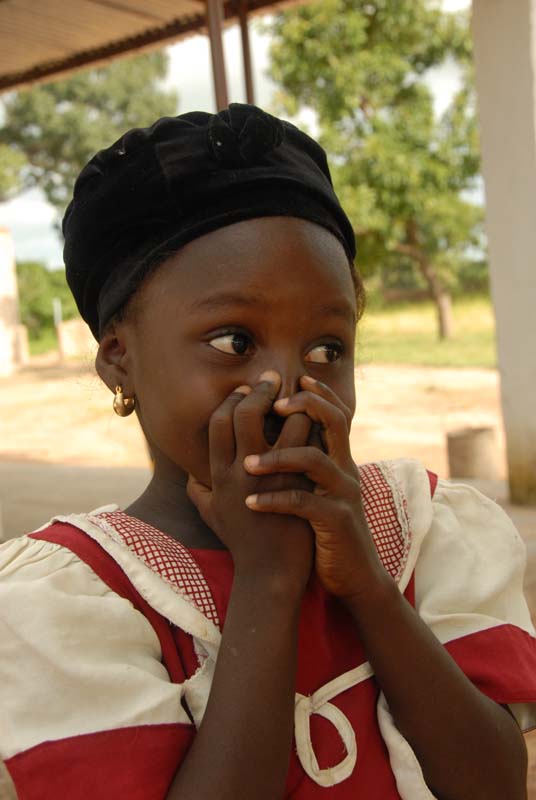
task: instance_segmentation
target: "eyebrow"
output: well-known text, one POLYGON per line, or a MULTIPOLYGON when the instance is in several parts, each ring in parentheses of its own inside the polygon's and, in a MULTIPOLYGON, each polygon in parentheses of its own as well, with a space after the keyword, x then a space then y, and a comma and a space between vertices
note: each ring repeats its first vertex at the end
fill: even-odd
MULTIPOLYGON (((246 308, 266 308, 267 304, 263 297, 258 295, 249 295, 235 294, 231 292, 222 292, 222 293, 201 299, 193 303, 189 306, 188 311, 207 310, 211 310, 231 306, 238 306, 246 308)), ((355 312, 349 304, 327 303, 321 303, 310 307, 311 314, 326 316, 338 316, 355 326, 357 321, 355 312)))

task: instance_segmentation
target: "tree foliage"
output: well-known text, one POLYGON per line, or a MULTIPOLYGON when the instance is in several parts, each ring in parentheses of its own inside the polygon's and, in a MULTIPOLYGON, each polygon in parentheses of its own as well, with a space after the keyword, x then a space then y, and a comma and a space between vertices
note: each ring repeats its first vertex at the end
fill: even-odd
POLYGON ((53 307, 53 299, 57 298, 62 302, 62 319, 69 319, 78 316, 76 305, 66 281, 64 269, 49 270, 40 262, 29 261, 17 263, 17 274, 19 294, 19 303, 21 322, 28 327, 29 334, 32 339, 38 338, 47 330, 53 330, 54 326, 53 307))
MULTIPOLYGON (((158 117, 176 113, 178 101, 176 93, 163 87, 163 81, 167 72, 167 55, 162 51, 117 61, 110 66, 76 73, 72 77, 12 94, 4 101, 5 123, 0 135, 2 144, 9 146, 14 156, 28 163, 24 179, 25 187, 37 185, 43 189, 49 201, 61 212, 68 201, 76 177, 84 165, 95 152, 110 144, 129 128, 152 124, 158 117)), ((0 165, 0 182, 3 170, 0 165)))
POLYGON ((420 274, 437 304, 440 337, 449 336, 450 290, 454 288, 460 268, 467 263, 468 253, 482 247, 482 210, 467 199, 467 191, 475 188, 479 175, 479 151, 468 17, 443 13, 435 0, 319 0, 278 14, 271 27, 274 39, 271 51, 272 76, 279 85, 278 109, 293 116, 304 107, 314 110, 320 131, 319 139, 330 155, 335 186, 354 226, 358 242, 358 263, 365 274, 405 263, 420 274), (433 98, 425 79, 430 70, 450 59, 457 61, 464 79, 449 108, 436 119, 433 98))
POLYGON ((0 144, 0 202, 6 201, 19 192, 23 185, 22 172, 26 163, 24 156, 13 148, 1 143, 0 144))

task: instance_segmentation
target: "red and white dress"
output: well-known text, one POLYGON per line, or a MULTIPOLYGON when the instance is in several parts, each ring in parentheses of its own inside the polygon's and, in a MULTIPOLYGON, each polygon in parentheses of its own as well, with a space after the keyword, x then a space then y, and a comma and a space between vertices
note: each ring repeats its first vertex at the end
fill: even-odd
MULTIPOLYGON (((36 800, 40 798, 162 800, 201 722, 207 702, 232 585, 233 565, 228 551, 190 550, 165 534, 125 514, 114 505, 86 514, 58 517, 38 532, 9 541, 0 547, 0 799, 36 800)), ((536 724, 536 638, 522 590, 526 551, 516 529, 500 507, 469 486, 436 479, 414 460, 403 459, 360 466, 365 513, 380 557, 406 597, 474 684, 497 703, 508 704, 524 730, 536 724)), ((366 798, 370 800, 433 800, 416 757, 396 727, 347 611, 312 578, 302 603, 295 708, 295 736, 285 796, 297 800, 366 798)))

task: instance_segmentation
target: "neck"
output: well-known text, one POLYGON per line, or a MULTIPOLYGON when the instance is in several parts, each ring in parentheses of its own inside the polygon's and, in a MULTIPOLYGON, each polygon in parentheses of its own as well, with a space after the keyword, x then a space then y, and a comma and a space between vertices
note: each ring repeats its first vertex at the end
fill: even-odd
POLYGON ((210 527, 202 520, 197 509, 188 496, 186 490, 188 475, 179 468, 164 468, 156 462, 152 480, 141 496, 125 509, 126 513, 166 533, 187 547, 213 549, 226 549, 210 527))

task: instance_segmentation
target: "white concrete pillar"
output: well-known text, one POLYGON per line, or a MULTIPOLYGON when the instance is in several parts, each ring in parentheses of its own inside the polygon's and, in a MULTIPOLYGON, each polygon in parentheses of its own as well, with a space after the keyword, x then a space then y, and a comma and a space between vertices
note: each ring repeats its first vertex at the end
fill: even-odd
POLYGON ((486 202, 486 220, 489 243, 491 287, 496 316, 498 353, 511 499, 514 503, 527 504, 536 503, 536 0, 473 0, 472 22, 486 202))
POLYGON ((14 249, 10 231, 5 228, 0 228, 0 375, 9 375, 20 365, 21 357, 21 335, 19 323, 19 311, 14 249))

